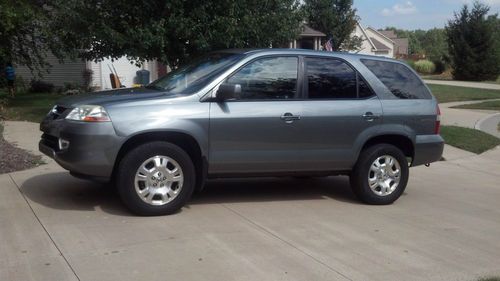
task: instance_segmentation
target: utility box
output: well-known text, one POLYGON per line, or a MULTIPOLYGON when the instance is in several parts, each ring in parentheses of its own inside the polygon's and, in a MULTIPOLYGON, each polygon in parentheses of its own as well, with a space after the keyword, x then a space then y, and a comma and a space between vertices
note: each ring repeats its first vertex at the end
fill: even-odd
POLYGON ((146 85, 150 83, 150 71, 143 69, 142 70, 138 70, 136 73, 137 79, 137 84, 146 85))

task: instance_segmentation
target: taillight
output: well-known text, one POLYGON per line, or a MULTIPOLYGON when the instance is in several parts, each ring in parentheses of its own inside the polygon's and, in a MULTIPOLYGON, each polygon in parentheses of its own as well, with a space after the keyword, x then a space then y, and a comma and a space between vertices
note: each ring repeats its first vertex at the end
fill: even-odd
POLYGON ((439 134, 440 132, 440 126, 441 112, 439 106, 439 105, 436 106, 437 110, 435 125, 435 129, 434 132, 435 134, 439 134))

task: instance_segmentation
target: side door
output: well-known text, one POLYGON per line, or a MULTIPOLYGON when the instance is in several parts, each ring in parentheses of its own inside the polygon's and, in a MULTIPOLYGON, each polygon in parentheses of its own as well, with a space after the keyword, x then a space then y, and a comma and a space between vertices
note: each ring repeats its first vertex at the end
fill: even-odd
POLYGON ((304 89, 306 101, 303 102, 303 109, 300 125, 301 135, 297 142, 300 146, 302 166, 312 170, 350 170, 355 161, 354 157, 355 143, 365 135, 375 134, 381 122, 383 112, 380 101, 357 71, 346 62, 340 59, 320 57, 304 57, 304 89))
POLYGON ((297 157, 295 141, 300 132, 298 125, 302 109, 302 102, 297 100, 299 93, 299 60, 297 56, 269 56, 255 59, 244 66, 228 77, 224 82, 230 84, 239 84, 241 88, 241 95, 237 98, 221 102, 211 102, 210 106, 209 161, 209 174, 225 174, 270 173, 294 170, 297 163, 297 157))

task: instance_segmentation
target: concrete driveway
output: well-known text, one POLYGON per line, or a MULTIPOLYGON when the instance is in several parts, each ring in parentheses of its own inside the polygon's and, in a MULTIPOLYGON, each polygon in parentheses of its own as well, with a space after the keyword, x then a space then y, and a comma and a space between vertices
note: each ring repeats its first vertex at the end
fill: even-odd
MULTIPOLYGON (((0 280, 274 280, 468 280, 487 275, 500 275, 500 148, 478 156, 448 147, 445 153, 448 161, 411 169, 411 178, 406 192, 395 204, 388 206, 370 206, 359 204, 349 189, 347 177, 334 177, 306 180, 284 179, 237 179, 211 181, 203 193, 175 215, 162 217, 136 217, 129 214, 110 187, 74 179, 51 161, 46 165, 33 169, 0 176, 0 280)), ((6 136, 14 136, 6 126, 6 136)), ((23 143, 28 149, 35 144, 23 143)))

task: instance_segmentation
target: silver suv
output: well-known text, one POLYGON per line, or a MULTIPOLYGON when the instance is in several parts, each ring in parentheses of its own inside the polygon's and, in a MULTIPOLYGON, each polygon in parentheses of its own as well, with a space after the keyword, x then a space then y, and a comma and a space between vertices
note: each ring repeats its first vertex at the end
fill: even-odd
POLYGON ((114 182, 124 202, 132 212, 142 215, 160 215, 174 213, 189 200, 193 192, 202 188, 206 179, 226 177, 309 176, 349 175, 353 191, 360 200, 369 204, 390 204, 402 194, 407 184, 410 167, 440 160, 443 149, 443 139, 439 136, 440 114, 436 100, 415 72, 399 61, 377 57, 338 53, 295 50, 263 49, 259 50, 234 50, 212 53, 174 71, 145 87, 102 92, 63 99, 57 103, 40 125, 43 134, 38 148, 77 177, 114 182))

